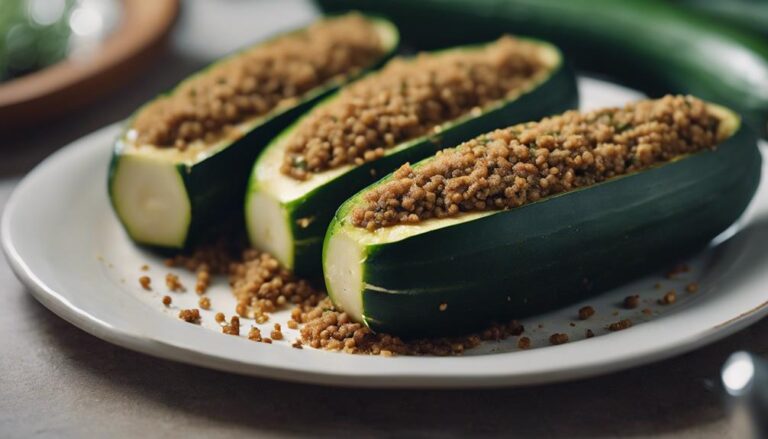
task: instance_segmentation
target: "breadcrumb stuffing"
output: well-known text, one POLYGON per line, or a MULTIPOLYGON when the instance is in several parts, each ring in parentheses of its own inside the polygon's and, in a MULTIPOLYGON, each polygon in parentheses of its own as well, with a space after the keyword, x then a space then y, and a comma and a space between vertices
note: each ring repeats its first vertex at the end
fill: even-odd
POLYGON ((209 144, 225 136, 238 136, 233 130, 234 125, 253 117, 264 115, 274 110, 289 105, 311 90, 368 66, 384 54, 385 49, 372 22, 354 13, 317 22, 303 31, 288 34, 248 49, 216 64, 203 72, 184 81, 172 94, 158 98, 138 113, 132 127, 140 144, 186 149, 190 143, 201 140, 209 144))
POLYGON ((201 319, 200 313, 198 309, 182 309, 179 313, 178 317, 183 320, 189 323, 199 323, 201 319))
POLYGON ((351 212, 351 223, 370 230, 401 224, 413 224, 427 219, 454 216, 462 212, 510 209, 556 194, 590 186, 615 177, 642 170, 687 154, 714 148, 718 141, 719 118, 710 113, 705 102, 690 96, 667 96, 661 99, 640 101, 621 108, 610 108, 584 113, 570 111, 561 115, 490 132, 453 148, 440 151, 436 156, 417 167, 406 164, 396 171, 390 180, 367 191, 361 204, 351 212))
POLYGON ((434 355, 438 356, 457 355, 477 346, 484 340, 503 340, 513 335, 519 335, 525 330, 517 320, 504 324, 495 324, 483 331, 465 336, 409 340, 405 341, 399 337, 381 333, 375 333, 362 324, 352 321, 347 314, 336 309, 327 296, 309 311, 304 311, 297 307, 292 312, 292 318, 304 325, 300 327, 301 341, 314 348, 360 354, 379 355, 434 355))
POLYGON ((411 59, 394 59, 381 70, 344 88, 335 100, 311 113, 299 123, 287 146, 281 170, 285 175, 304 181, 313 174, 348 164, 360 164, 381 158, 387 149, 403 142, 426 134, 442 124, 474 112, 480 112, 482 108, 516 94, 537 80, 547 69, 542 58, 540 45, 506 36, 494 42, 470 51, 446 51, 421 54, 411 59))

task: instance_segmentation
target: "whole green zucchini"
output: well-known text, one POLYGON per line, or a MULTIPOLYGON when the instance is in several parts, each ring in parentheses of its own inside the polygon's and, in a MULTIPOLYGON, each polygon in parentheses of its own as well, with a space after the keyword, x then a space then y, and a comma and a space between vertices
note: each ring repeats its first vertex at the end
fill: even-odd
MULTIPOLYGON (((404 163, 422 159, 447 146, 453 145, 486 131, 513 123, 534 119, 561 112, 578 106, 578 95, 574 75, 557 48, 543 41, 527 40, 536 44, 551 64, 547 74, 514 97, 492 103, 481 110, 444 123, 429 133, 403 142, 387 149, 383 157, 358 165, 349 165, 315 174, 307 181, 296 180, 285 175, 280 170, 288 141, 302 120, 288 128, 271 142, 259 157, 254 165, 245 204, 246 227, 252 245, 270 252, 285 266, 304 276, 320 276, 323 237, 332 218, 339 205, 356 192, 404 163)), ((319 104, 306 117, 332 103, 339 95, 334 95, 319 104)), ((460 46, 449 51, 469 51, 483 46, 460 46)))
POLYGON ((489 39, 506 32, 525 34, 546 39, 558 45, 579 69, 612 76, 616 80, 627 83, 652 95, 658 95, 670 92, 691 94, 736 109, 749 124, 764 137, 768 136, 768 41, 718 20, 694 13, 667 2, 651 0, 394 0, 317 0, 325 11, 336 11, 350 8, 378 13, 389 17, 400 27, 404 40, 419 49, 428 49, 489 39))
MULTIPOLYGON (((117 215, 131 238, 138 243, 159 248, 184 248, 210 234, 211 228, 232 216, 229 212, 236 212, 243 199, 250 169, 257 154, 270 140, 316 102, 345 83, 380 65, 396 51, 399 40, 398 30, 389 22, 381 18, 363 17, 366 22, 372 25, 382 47, 382 53, 368 65, 332 77, 284 104, 279 104, 264 114, 250 117, 237 123, 227 135, 211 140, 203 139, 196 148, 183 149, 142 143, 137 137, 134 126, 136 120, 154 101, 140 108, 129 120, 115 144, 109 172, 108 188, 110 199, 117 215)), ((216 66, 234 59, 244 53, 283 38, 303 37, 304 28, 257 44, 220 61, 186 79, 173 90, 158 99, 184 91, 184 84, 206 74, 216 66)))
POLYGON ((691 10, 703 13, 711 16, 720 20, 725 20, 739 26, 768 37, 768 2, 761 0, 722 0, 718 1, 708 0, 670 0, 674 3, 677 3, 691 10))
MULTIPOLYGON (((556 309, 673 263, 704 247, 742 214, 755 192, 760 177, 761 159, 755 137, 732 111, 710 104, 710 108, 719 116, 724 140, 715 148, 680 156, 634 173, 614 177, 594 185, 554 195, 510 209, 461 213, 452 217, 428 219, 415 224, 402 224, 371 230, 353 224, 353 210, 367 204, 366 195, 392 179, 392 174, 362 191, 341 205, 329 228, 324 242, 323 267, 327 290, 333 301, 353 317, 375 330, 406 336, 445 335, 475 330, 491 322, 499 322, 556 309)), ((423 166, 435 158, 428 158, 413 167, 423 166)))

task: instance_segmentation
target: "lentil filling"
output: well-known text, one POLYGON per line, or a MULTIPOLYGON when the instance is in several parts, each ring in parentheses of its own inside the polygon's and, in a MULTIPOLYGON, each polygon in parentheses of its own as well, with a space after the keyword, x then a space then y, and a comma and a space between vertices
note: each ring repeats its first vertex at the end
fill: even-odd
POLYGON ((350 85, 341 91, 339 96, 328 104, 311 113, 298 126, 288 143, 280 171, 294 179, 305 180, 313 174, 349 164, 361 164, 382 157, 386 149, 400 143, 423 135, 438 126, 515 94, 534 82, 547 70, 547 63, 543 57, 541 46, 534 43, 505 36, 493 43, 468 50, 458 50, 419 55, 412 59, 394 59, 379 72, 350 85))
POLYGON ((349 74, 370 65, 386 51, 373 24, 360 15, 352 13, 318 22, 299 32, 288 34, 252 48, 214 65, 207 71, 184 82, 170 95, 156 99, 138 114, 133 125, 139 143, 163 147, 176 147, 184 151, 189 143, 199 140, 210 143, 225 136, 231 128, 249 118, 264 115, 277 108, 290 104, 307 92, 340 76, 349 74))
POLYGON ((395 172, 392 179, 366 193, 363 204, 352 211, 351 220, 355 226, 370 230, 400 224, 414 224, 427 219, 453 216, 461 212, 509 209, 552 195, 592 185, 620 175, 635 172, 689 153, 714 148, 718 141, 719 118, 710 112, 703 101, 689 96, 666 96, 660 99, 642 101, 619 108, 609 108, 586 113, 572 111, 540 121, 516 125, 480 136, 457 147, 439 152, 434 158, 415 168, 406 163, 395 172))

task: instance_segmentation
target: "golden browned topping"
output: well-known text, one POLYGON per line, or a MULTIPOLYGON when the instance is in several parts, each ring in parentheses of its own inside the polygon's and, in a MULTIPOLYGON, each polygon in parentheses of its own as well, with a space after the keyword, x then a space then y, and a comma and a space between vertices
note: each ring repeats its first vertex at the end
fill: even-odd
POLYGON ((632 326, 632 324, 631 320, 627 319, 622 319, 622 320, 612 323, 608 325, 608 329, 611 331, 618 331, 626 329, 632 326))
POLYGON ((558 345, 566 343, 569 341, 569 337, 567 334, 561 333, 553 333, 549 338, 549 340, 550 344, 554 345, 558 345))
POLYGON ((352 224, 371 230, 402 223, 411 224, 430 218, 441 218, 469 211, 497 210, 517 207, 551 195, 595 184, 617 176, 641 170, 686 154, 716 147, 719 119, 711 113, 703 101, 689 96, 667 96, 657 100, 645 100, 619 108, 610 108, 587 113, 567 112, 562 115, 494 131, 469 141, 455 148, 441 151, 432 159, 415 169, 407 163, 396 171, 391 180, 367 192, 363 204, 352 211, 352 224))
POLYGON ((183 292, 187 290, 180 281, 179 277, 176 274, 168 273, 165 279, 167 288, 171 291, 176 292, 183 292))
POLYGON ((670 290, 661 298, 658 301, 659 304, 664 305, 669 305, 675 303, 676 299, 676 294, 674 290, 670 290))
POLYGON ((227 135, 234 125, 290 104, 311 90, 370 65, 384 53, 384 47, 373 24, 356 13, 321 21, 300 32, 288 34, 246 50, 181 83, 170 95, 158 98, 140 111, 133 124, 139 143, 165 147, 184 149, 193 141, 202 140, 209 143, 227 135))
POLYGON ((199 323, 201 318, 200 313, 198 309, 182 309, 179 313, 178 317, 183 320, 189 323, 199 323))
POLYGON ((162 297, 162 302, 166 307, 171 305, 172 301, 172 299, 170 296, 166 295, 162 297))
POLYGON ((438 126, 517 93, 537 79, 545 66, 539 45, 506 36, 494 43, 471 51, 451 51, 420 55, 414 59, 395 59, 381 71, 347 87, 337 99, 313 112, 299 124, 287 147, 281 172, 294 178, 303 180, 316 173, 348 164, 361 164, 381 157, 386 149, 407 140, 421 136, 438 126))
POLYGON ((142 276, 139 278, 139 282, 143 289, 147 290, 147 291, 151 290, 151 281, 150 277, 145 275, 146 276, 142 276))
POLYGON ((687 284, 685 290, 690 293, 694 293, 698 292, 699 288, 699 284, 696 282, 692 282, 688 284, 687 284))
POLYGON ((578 310, 578 315, 580 320, 586 320, 596 313, 593 307, 589 306, 584 306, 578 310))
POLYGON ((530 348, 532 344, 530 338, 526 337, 520 337, 517 344, 518 348, 523 350, 528 349, 530 348))
POLYGON ((640 298, 639 295, 632 295, 625 297, 625 298, 623 302, 623 307, 627 309, 633 309, 638 307, 640 302, 640 298))
POLYGON ((198 303, 201 309, 207 310, 210 309, 211 305, 210 299, 206 296, 204 296, 199 299, 198 303))

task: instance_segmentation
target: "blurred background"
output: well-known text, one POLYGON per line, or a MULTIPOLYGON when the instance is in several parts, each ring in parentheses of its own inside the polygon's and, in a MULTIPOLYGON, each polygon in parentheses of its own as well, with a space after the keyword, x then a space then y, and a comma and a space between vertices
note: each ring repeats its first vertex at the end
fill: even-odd
POLYGON ((308 0, 103 0, 0 0, 0 131, 4 134, 0 140, 0 150, 6 157, 0 161, 0 178, 22 175, 54 150, 101 127, 125 118, 144 102, 175 85, 179 80, 231 51, 272 34, 308 23, 319 15, 318 9, 308 0))

